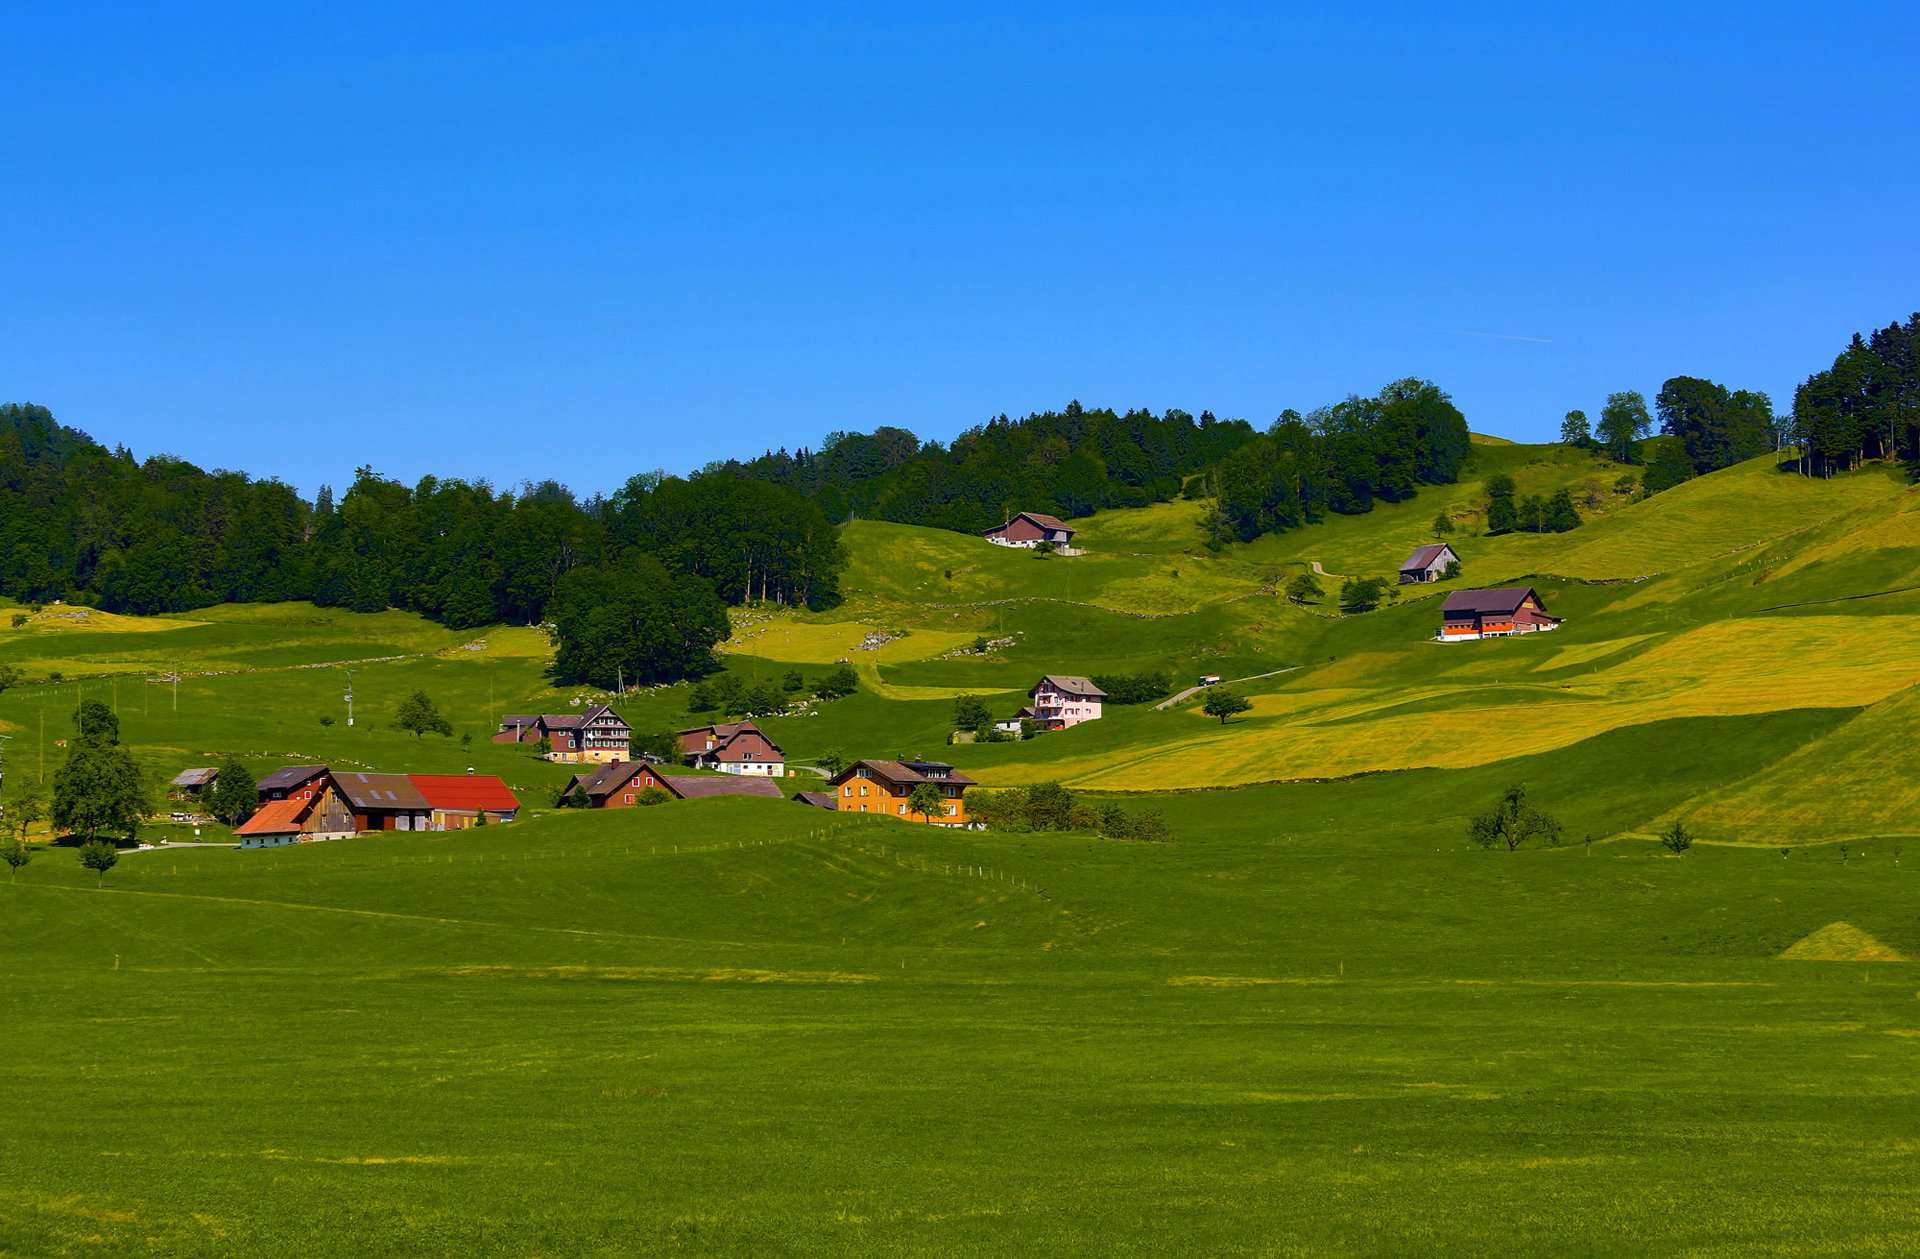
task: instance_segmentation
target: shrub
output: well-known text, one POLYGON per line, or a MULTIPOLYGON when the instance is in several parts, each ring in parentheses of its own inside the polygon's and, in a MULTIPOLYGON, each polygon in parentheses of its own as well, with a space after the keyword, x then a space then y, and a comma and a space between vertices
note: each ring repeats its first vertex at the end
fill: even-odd
POLYGON ((638 794, 636 801, 637 805, 650 807, 666 803, 672 798, 668 793, 656 787, 648 787, 638 794))
POLYGON ((1136 674, 1097 675, 1091 678, 1095 685, 1107 694, 1108 701, 1115 704, 1126 705, 1153 702, 1166 696, 1171 690, 1171 678, 1166 672, 1144 672, 1136 674))

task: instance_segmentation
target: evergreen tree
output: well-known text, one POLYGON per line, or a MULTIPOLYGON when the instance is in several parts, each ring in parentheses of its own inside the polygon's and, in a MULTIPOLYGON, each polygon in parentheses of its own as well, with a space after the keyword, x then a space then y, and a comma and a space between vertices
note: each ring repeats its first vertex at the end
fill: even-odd
POLYGON ((1558 533, 1578 528, 1582 522, 1569 489, 1563 487, 1555 492, 1547 502, 1542 523, 1544 531, 1558 533))
POLYGON ((1681 441, 1663 438, 1654 443, 1654 456, 1641 479, 1646 494, 1651 495, 1671 488, 1691 478, 1694 474, 1694 467, 1681 441))

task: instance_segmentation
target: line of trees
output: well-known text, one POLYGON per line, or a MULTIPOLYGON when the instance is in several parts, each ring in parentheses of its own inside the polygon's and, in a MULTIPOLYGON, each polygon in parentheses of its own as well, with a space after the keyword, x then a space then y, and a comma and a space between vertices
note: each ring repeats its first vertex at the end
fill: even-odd
POLYGON ((1358 514, 1370 511, 1375 501, 1397 502, 1413 497, 1419 485, 1455 482, 1471 451, 1467 421, 1445 392, 1430 382, 1406 378, 1388 385, 1376 397, 1353 397, 1303 416, 1289 409, 1266 431, 1225 456, 1210 473, 1208 488, 1217 502, 1208 524, 1209 540, 1219 545, 1292 529, 1323 518, 1327 513, 1358 514))
POLYGON ((1060 411, 1036 412, 1016 421, 1003 414, 963 432, 949 444, 922 442, 907 429, 884 425, 870 433, 830 432, 817 450, 768 452, 757 459, 709 464, 709 471, 769 482, 810 495, 830 521, 854 516, 978 533, 1004 522, 1012 511, 1031 510, 1072 518, 1108 507, 1137 507, 1177 497, 1186 478, 1211 466, 1256 435, 1244 420, 1219 421, 1208 411, 1197 418, 1178 408, 1156 415, 1146 410, 1087 409, 1076 400, 1060 411))
POLYGON ((671 570, 700 577, 725 604, 765 598, 819 609, 835 603, 845 558, 833 525, 806 496, 782 486, 730 476, 635 477, 615 496, 582 501, 551 480, 502 492, 485 483, 425 477, 411 488, 362 466, 343 497, 324 486, 311 505, 284 483, 200 468, 167 454, 137 461, 124 446, 111 451, 32 404, 0 404, 0 591, 29 603, 62 598, 131 613, 177 612, 229 601, 266 602, 299 599, 361 611, 409 609, 456 628, 543 621, 567 574, 584 567, 617 566, 629 553, 651 554, 671 570))

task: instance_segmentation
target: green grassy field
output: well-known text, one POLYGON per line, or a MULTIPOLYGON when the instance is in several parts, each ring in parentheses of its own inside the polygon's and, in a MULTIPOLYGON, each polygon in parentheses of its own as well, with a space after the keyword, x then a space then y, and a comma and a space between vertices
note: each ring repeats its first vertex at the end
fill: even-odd
POLYGON ((1903 1254, 1920 1242, 1911 1189, 1920 1010, 1900 964, 1786 961, 1775 955, 1837 921, 1914 956, 1914 874, 1877 847, 1850 856, 1699 848, 1680 859, 1633 840, 1509 857, 1354 820, 1340 843, 1225 820, 1234 797, 1214 794, 1181 843, 1147 848, 1056 836, 946 835, 753 800, 534 821, 456 837, 400 837, 260 853, 196 850, 129 856, 98 891, 74 863, 45 858, 7 888, 6 1013, 14 1055, 0 1192, 0 1247, 16 1253, 543 1254, 858 1252, 1508 1253, 1903 1254))
MULTIPOLYGON (((751 682, 854 662, 859 694, 763 724, 800 765, 821 754, 947 756, 990 786, 1053 780, 1164 812, 1176 842, 1142 846, 1079 834, 949 833, 761 800, 716 800, 586 815, 545 808, 569 770, 486 740, 500 715, 605 699, 549 682, 545 637, 527 628, 454 633, 398 613, 365 617, 297 605, 219 609, 145 622, 55 607, 0 631, 0 656, 30 681, 0 693, 10 789, 51 772, 78 699, 113 703, 128 742, 156 777, 219 759, 502 774, 529 806, 515 825, 258 851, 170 847, 127 853, 99 888, 67 849, 46 849, 0 892, 9 1073, 0 1142, 0 1254, 313 1254, 954 1253, 1906 1255, 1920 1248, 1913 1168, 1920 1122, 1920 917, 1914 752, 1920 729, 1920 493, 1881 469, 1810 483, 1753 462, 1634 504, 1612 492, 1613 467, 1564 448, 1480 442, 1469 478, 1397 505, 1213 554, 1200 546, 1195 502, 1080 521, 1088 556, 1043 558, 932 530, 856 522, 846 605, 824 614, 743 610, 724 667, 751 682), (1315 562, 1333 574, 1390 572, 1445 509, 1472 585, 1530 581, 1567 623, 1548 636, 1435 645, 1441 586, 1356 617, 1261 592, 1315 562), (1020 744, 945 747, 952 696, 976 692, 1007 713, 1041 672, 1251 676, 1252 712, 1224 726, 1194 708, 1111 707, 1103 721, 1020 744), (1567 486, 1594 503, 1582 529, 1557 537, 1479 537, 1480 484, 1501 470, 1532 494, 1567 486), (1471 848, 1465 821, 1516 780, 1565 825, 1564 845, 1509 854, 1471 848), (457 736, 417 740, 391 728, 398 701, 417 687, 437 698, 457 736), (1673 856, 1654 837, 1678 819, 1701 841, 1673 856), (358 721, 344 726, 345 669, 353 669, 358 721)), ((631 692, 618 707, 642 731, 689 725, 685 686, 631 692)))

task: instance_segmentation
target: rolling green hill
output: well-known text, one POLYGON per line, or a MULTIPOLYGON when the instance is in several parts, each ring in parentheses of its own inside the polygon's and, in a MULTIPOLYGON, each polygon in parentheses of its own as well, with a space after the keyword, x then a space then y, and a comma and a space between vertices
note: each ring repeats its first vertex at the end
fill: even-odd
MULTIPOLYGON (((1810 482, 1757 461, 1629 502, 1610 463, 1570 450, 1479 440, 1467 479, 1370 512, 1211 552, 1186 501, 1078 521, 1087 556, 1037 557, 943 531, 855 521, 842 608, 741 610, 723 665, 747 682, 855 664, 858 694, 762 723, 791 757, 945 755, 991 787, 1055 780, 1163 813, 1176 842, 1135 845, 1079 833, 947 832, 755 799, 587 814, 546 809, 567 770, 487 739, 500 716, 607 699, 549 682, 545 636, 527 627, 453 633, 399 612, 367 617, 284 604, 145 621, 56 606, 0 626, 0 657, 27 680, 0 693, 9 792, 57 767, 75 703, 103 699, 154 777, 240 753, 258 770, 289 762, 504 775, 529 805, 514 825, 252 852, 173 846, 125 854, 100 888, 67 849, 45 849, 0 892, 0 980, 13 1063, 0 1159, 0 1253, 302 1254, 359 1253, 1488 1253, 1905 1254, 1920 1243, 1909 1184, 1920 1025, 1912 990, 1920 685, 1920 492, 1884 468, 1810 482), (1104 720, 1018 744, 946 746, 952 697, 969 692, 1010 713, 1040 673, 1243 676, 1253 709, 1225 726, 1195 708, 1110 707, 1104 720), (1466 573, 1358 616, 1272 594, 1292 574, 1389 575, 1444 510, 1466 573), (1566 624, 1552 634, 1463 644, 1432 642, 1447 588, 1532 583, 1566 624), (1573 488, 1590 520, 1567 535, 1483 537, 1483 484, 1504 471, 1528 494, 1573 488), (1466 821, 1517 781, 1565 827, 1562 846, 1478 851, 1466 821), (417 740, 392 728, 397 703, 417 687, 436 697, 457 733, 417 740), (1701 841, 1675 856, 1654 837, 1679 820, 1701 841)), ((688 725, 685 685, 618 697, 640 730, 688 725)))

